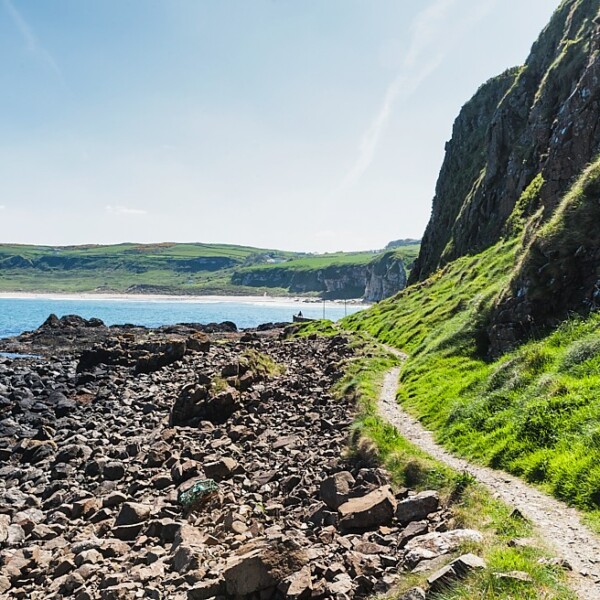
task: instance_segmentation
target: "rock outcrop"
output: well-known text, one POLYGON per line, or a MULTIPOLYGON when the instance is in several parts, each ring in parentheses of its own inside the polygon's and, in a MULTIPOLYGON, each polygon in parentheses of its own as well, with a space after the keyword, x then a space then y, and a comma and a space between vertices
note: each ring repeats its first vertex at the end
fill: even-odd
POLYGON ((276 267, 247 269, 235 272, 232 277, 232 282, 237 285, 252 287, 270 287, 283 288, 292 293, 302 294, 316 291, 325 298, 334 299, 362 298, 369 302, 377 302, 392 295, 405 288, 407 280, 406 269, 403 260, 392 250, 365 264, 353 265, 334 265, 318 269, 309 269, 305 270, 287 267, 283 264, 276 267))
POLYGON ((535 214, 539 221, 527 223, 532 229, 550 219, 573 180, 600 151, 600 36, 598 12, 600 8, 599 0, 564 0, 533 47, 524 66, 511 70, 485 84, 465 106, 456 120, 436 189, 431 218, 424 236, 420 254, 411 273, 410 282, 421 281, 442 265, 460 256, 479 251, 496 243, 502 235, 509 235, 514 219, 525 223, 535 214), (539 186, 535 194, 524 193, 535 179, 539 186))

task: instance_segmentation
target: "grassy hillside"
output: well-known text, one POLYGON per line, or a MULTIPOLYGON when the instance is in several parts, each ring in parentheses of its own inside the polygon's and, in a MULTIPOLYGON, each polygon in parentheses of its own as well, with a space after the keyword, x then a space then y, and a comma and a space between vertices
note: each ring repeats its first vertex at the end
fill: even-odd
POLYGON ((437 432, 438 439, 455 452, 486 464, 512 472, 543 486, 554 495, 588 511, 600 530, 600 315, 594 313, 586 319, 573 317, 546 337, 528 342, 517 349, 494 360, 487 360, 487 318, 498 296, 508 284, 521 256, 519 240, 501 242, 477 256, 458 259, 423 282, 409 287, 395 297, 345 319, 344 324, 352 329, 369 332, 384 342, 406 351, 409 355, 402 372, 398 400, 409 410, 437 432))
MULTIPOLYGON (((469 476, 455 471, 431 457, 399 435, 397 431, 378 416, 376 408, 377 401, 385 371, 398 364, 398 359, 368 337, 358 334, 352 341, 358 352, 345 366, 345 374, 333 390, 339 395, 350 395, 356 402, 358 410, 351 437, 352 451, 356 457, 371 464, 383 464, 391 474, 396 485, 420 489, 437 489, 445 500, 451 502, 456 526, 477 529, 483 533, 484 542, 467 548, 484 558, 490 568, 475 574, 435 595, 436 600, 470 600, 476 598, 487 598, 497 600, 573 600, 577 596, 568 589, 565 571, 551 562, 545 560, 549 555, 529 522, 515 514, 511 507, 492 497, 491 493, 469 476), (496 577, 496 573, 510 573, 516 570, 527 573, 532 580, 526 582, 515 579, 496 577), (528 538, 533 541, 526 547, 510 544, 516 538, 528 538)), ((324 321, 294 326, 295 335, 335 335, 341 331, 333 323, 324 321)), ((406 573, 398 583, 397 595, 417 585, 425 586, 426 573, 406 573)), ((464 547, 456 555, 463 553, 464 547)))
MULTIPOLYGON (((305 254, 243 246, 193 243, 133 244, 129 243, 109 246, 87 246, 53 247, 18 245, 0 245, 0 291, 101 292, 145 292, 187 294, 258 294, 283 295, 290 293, 280 275, 282 269, 305 273, 308 278, 306 293, 316 295, 321 292, 318 287, 311 287, 311 275, 324 268, 337 267, 344 269, 366 265, 382 253, 364 252, 320 254, 305 254), (258 287, 236 284, 236 275, 254 270, 264 272, 263 280, 258 287)), ((398 249, 398 254, 413 260, 418 251, 418 245, 398 249)))

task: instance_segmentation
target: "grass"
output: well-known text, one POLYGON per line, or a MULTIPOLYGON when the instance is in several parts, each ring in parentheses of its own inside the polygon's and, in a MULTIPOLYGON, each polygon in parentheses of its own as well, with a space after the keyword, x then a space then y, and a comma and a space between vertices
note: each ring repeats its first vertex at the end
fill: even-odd
MULTIPOLYGON (((280 296, 290 294, 288 277, 281 278, 281 272, 303 275, 302 285, 303 295, 315 295, 322 291, 316 274, 327 268, 344 268, 363 265, 384 255, 376 252, 340 253, 314 255, 223 244, 129 244, 58 247, 0 244, 0 291, 49 292, 117 292, 204 295, 210 294, 237 295, 267 294, 280 296), (242 285, 242 275, 249 272, 264 275, 260 281, 242 285)), ((394 254, 412 261, 418 252, 418 244, 395 249, 394 254)), ((364 283, 362 288, 353 287, 354 296, 364 293, 364 283)))
POLYGON ((478 255, 457 260, 425 282, 412 286, 388 301, 346 318, 343 322, 346 327, 365 332, 408 353, 409 357, 402 370, 398 400, 437 434, 437 439, 453 452, 493 467, 506 470, 542 487, 555 496, 587 512, 591 525, 600 532, 600 315, 594 312, 587 318, 571 318, 548 336, 526 343, 519 348, 492 361, 482 359, 486 349, 486 317, 498 295, 508 283, 517 257, 518 241, 502 242, 478 255))
MULTIPOLYGON (((496 600, 574 600, 577 596, 567 588, 565 572, 558 567, 541 563, 540 559, 549 557, 527 521, 513 514, 509 507, 495 499, 469 476, 455 471, 434 459, 400 436, 396 430, 377 416, 376 405, 385 373, 398 363, 398 359, 377 344, 367 334, 353 334, 352 341, 357 354, 346 364, 344 377, 336 384, 335 391, 339 397, 350 396, 355 400, 358 410, 351 437, 352 451, 360 460, 384 465, 390 473, 395 485, 409 486, 413 489, 437 489, 445 500, 452 500, 453 526, 477 529, 484 535, 483 544, 471 545, 448 557, 448 562, 462 552, 471 551, 483 557, 489 567, 484 572, 471 575, 467 579, 436 595, 436 600, 451 600, 481 598, 496 600), (498 579, 494 573, 507 573, 516 570, 527 573, 533 582, 521 582, 508 579, 498 579), (511 547, 508 542, 516 538, 534 538, 534 544, 526 547, 511 547)), ((425 585, 426 574, 409 574, 400 579, 397 595, 417 585, 425 585)), ((296 335, 317 335, 320 327, 326 335, 331 335, 331 324, 314 322, 297 328, 296 335)))

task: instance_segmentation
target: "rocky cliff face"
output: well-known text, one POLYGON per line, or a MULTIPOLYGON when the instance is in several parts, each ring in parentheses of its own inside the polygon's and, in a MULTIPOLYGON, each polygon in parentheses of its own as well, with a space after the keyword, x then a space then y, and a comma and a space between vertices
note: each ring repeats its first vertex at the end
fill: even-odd
POLYGON ((393 252, 389 252, 367 266, 366 277, 366 286, 364 294, 364 299, 368 302, 377 302, 393 295, 406 287, 407 281, 407 274, 402 260, 395 256, 393 252))
POLYGON ((411 281, 423 280, 440 266, 460 256, 481 250, 493 244, 503 235, 510 234, 510 227, 515 217, 524 220, 539 212, 538 226, 549 220, 574 179, 600 151, 600 99, 599 20, 600 0, 564 0, 535 44, 525 65, 509 71, 485 84, 464 108, 455 122, 452 139, 448 144, 433 203, 432 215, 424 237, 420 255, 411 274, 411 281), (534 180, 538 184, 535 195, 525 193, 534 180))
POLYGON ((237 272, 232 275, 233 284, 254 287, 267 287, 284 288, 293 293, 319 292, 324 298, 336 299, 349 298, 363 298, 370 302, 379 301, 396 293, 406 286, 407 277, 403 261, 392 252, 388 252, 370 263, 358 265, 335 265, 317 269, 304 270, 288 268, 283 265, 276 268, 252 269, 237 272))

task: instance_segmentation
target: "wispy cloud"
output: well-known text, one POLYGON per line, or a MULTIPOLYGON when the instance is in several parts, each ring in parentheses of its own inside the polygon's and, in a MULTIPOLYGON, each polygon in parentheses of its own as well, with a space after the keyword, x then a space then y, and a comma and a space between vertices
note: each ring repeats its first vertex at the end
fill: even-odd
POLYGON ((60 68, 50 52, 42 45, 32 28, 22 15, 13 4, 11 0, 3 0, 5 9, 13 21, 20 33, 29 52, 30 52, 49 67, 58 75, 62 78, 62 73, 60 68))
POLYGON ((0 205, 0 211, 3 210, 7 209, 6 208, 6 206, 4 205, 0 205))
POLYGON ((135 215, 139 216, 149 214, 146 210, 142 209, 127 207, 120 205, 115 206, 107 205, 105 208, 107 213, 120 216, 125 215, 135 215))
POLYGON ((343 191, 353 186, 367 170, 372 162, 381 137, 385 130, 395 105, 399 100, 410 97, 418 88, 442 62, 455 41, 469 28, 490 10, 497 0, 487 0, 480 3, 461 23, 459 27, 450 33, 442 31, 448 27, 447 22, 458 0, 435 0, 415 17, 411 26, 411 35, 408 49, 399 72, 387 87, 381 105, 360 140, 358 157, 342 181, 338 191, 343 191), (443 32, 444 34, 442 47, 435 47, 443 32))

